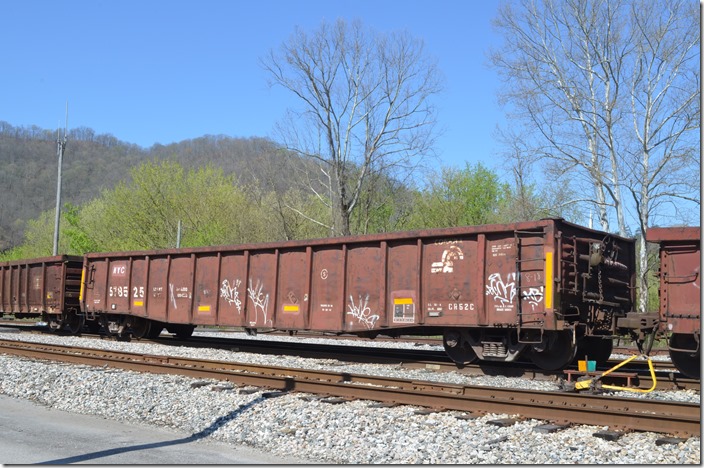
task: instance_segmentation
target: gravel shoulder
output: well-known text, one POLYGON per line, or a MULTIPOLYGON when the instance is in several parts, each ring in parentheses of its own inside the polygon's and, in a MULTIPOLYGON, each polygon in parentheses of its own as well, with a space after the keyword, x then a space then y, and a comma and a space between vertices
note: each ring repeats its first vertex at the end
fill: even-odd
POLYGON ((114 421, 108 418, 63 411, 40 405, 28 400, 0 395, 0 433, 0 464, 118 464, 122 465, 137 464, 190 465, 215 464, 283 464, 310 463, 293 457, 280 457, 246 446, 237 446, 173 429, 151 425, 114 421))

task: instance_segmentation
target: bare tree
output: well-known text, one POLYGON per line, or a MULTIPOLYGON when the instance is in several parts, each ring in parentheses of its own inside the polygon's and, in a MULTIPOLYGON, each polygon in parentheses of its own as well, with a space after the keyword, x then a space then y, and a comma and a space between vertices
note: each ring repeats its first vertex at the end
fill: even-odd
POLYGON ((619 106, 623 99, 620 87, 623 59, 630 47, 623 21, 607 1, 588 2, 580 0, 550 1, 523 0, 518 7, 508 3, 501 8, 495 24, 503 33, 506 42, 502 50, 493 52, 491 60, 509 84, 501 98, 515 107, 514 117, 534 130, 533 150, 551 164, 557 175, 578 174, 576 181, 584 183, 582 193, 593 195, 579 201, 595 205, 602 229, 609 231, 609 206, 615 209, 619 232, 625 235, 626 231, 618 169, 619 139, 615 137, 617 126, 621 121, 619 106))
MULTIPOLYGON (((545 174, 554 174, 558 183, 568 180, 580 188, 585 197, 572 201, 596 208, 602 230, 611 231, 610 220, 615 218, 620 235, 639 234, 643 248, 650 216, 664 214, 664 204, 684 199, 699 204, 699 193, 684 184, 697 176, 699 112, 699 17, 695 3, 685 0, 628 1, 616 0, 523 0, 518 4, 503 4, 495 23, 506 42, 501 49, 492 52, 491 61, 507 83, 500 99, 511 106, 512 122, 523 127, 520 133, 530 151, 543 161, 545 174), (623 193, 633 195, 624 200, 623 193)), ((643 299, 647 293, 647 249, 642 248, 640 286, 643 299)))
POLYGON ((562 217, 576 222, 583 221, 587 218, 575 208, 574 200, 576 191, 572 186, 571 180, 564 180, 559 184, 544 184, 544 178, 545 171, 538 169, 541 174, 540 181, 536 181, 534 175, 535 167, 539 167, 540 157, 536 157, 530 146, 526 144, 531 138, 515 134, 512 130, 503 131, 499 130, 496 134, 496 138, 505 148, 502 155, 506 164, 504 168, 504 176, 513 181, 510 193, 502 210, 502 219, 506 222, 514 222, 532 220, 536 220, 547 217, 562 217))
POLYGON ((383 174, 403 178, 415 169, 425 157, 432 154, 435 132, 435 110, 431 102, 432 96, 441 90, 435 63, 424 54, 423 43, 406 33, 377 34, 364 30, 361 23, 339 20, 333 25, 323 22, 319 29, 310 35, 298 28, 278 52, 273 51, 261 62, 270 75, 272 85, 279 85, 293 93, 302 107, 289 111, 288 118, 279 128, 280 141, 288 150, 316 161, 319 167, 319 180, 310 180, 307 186, 330 210, 330 218, 313 220, 328 228, 331 235, 350 235, 352 214, 358 207, 365 187, 374 187, 364 182, 373 174, 383 174))
MULTIPOLYGON (((628 86, 631 105, 630 119, 634 130, 635 143, 624 159, 624 171, 627 175, 626 183, 634 201, 639 231, 640 261, 639 284, 647 284, 649 265, 645 237, 653 215, 660 219, 663 214, 662 204, 668 204, 677 214, 676 220, 687 220, 688 212, 681 212, 680 205, 700 204, 699 182, 700 148, 699 134, 700 124, 700 29, 696 5, 692 2, 673 1, 647 7, 636 4, 631 5, 632 28, 636 39, 633 55, 633 73, 629 74, 628 86)), ((641 306, 647 303, 647 288, 641 287, 639 291, 641 306)))

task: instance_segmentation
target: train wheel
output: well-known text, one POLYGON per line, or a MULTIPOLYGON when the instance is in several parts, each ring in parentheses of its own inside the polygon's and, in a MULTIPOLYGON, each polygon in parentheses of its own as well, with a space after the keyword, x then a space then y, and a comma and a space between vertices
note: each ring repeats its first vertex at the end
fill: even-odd
POLYGON ((596 361, 597 365, 601 366, 607 363, 613 349, 613 341, 609 338, 603 338, 592 336, 588 336, 578 340, 576 353, 574 361, 587 359, 591 361, 596 361))
POLYGON ((678 370, 683 374, 691 378, 697 379, 701 379, 701 353, 698 344, 692 335, 684 334, 673 334, 670 339, 669 346, 679 350, 692 350, 691 352, 683 351, 677 351, 670 349, 670 356, 673 363, 678 370))
POLYGON ((84 321, 84 317, 75 312, 67 312, 62 321, 61 330, 71 335, 75 335, 79 333, 83 327, 84 321))
POLYGON ((443 346, 448 356, 457 364, 466 365, 476 361, 478 357, 470 345, 462 336, 459 330, 450 329, 445 331, 443 335, 443 346))
POLYGON ((133 337, 139 339, 145 338, 149 336, 151 325, 151 320, 140 317, 132 317, 132 323, 131 328, 133 337))
POLYGON ((577 349, 576 345, 572 341, 572 334, 569 330, 559 332, 547 332, 545 339, 541 346, 534 346, 530 353, 530 358, 534 364, 544 370, 558 370, 564 368, 574 359, 577 349))

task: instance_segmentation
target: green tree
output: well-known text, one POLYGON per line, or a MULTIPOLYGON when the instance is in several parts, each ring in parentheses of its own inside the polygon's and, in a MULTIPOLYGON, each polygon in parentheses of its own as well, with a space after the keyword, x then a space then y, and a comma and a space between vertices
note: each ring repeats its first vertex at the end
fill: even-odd
POLYGON ((271 214, 251 199, 246 193, 256 192, 255 188, 244 188, 235 184, 233 176, 225 176, 222 170, 208 166, 187 171, 177 162, 162 161, 144 163, 131 171, 131 181, 119 183, 115 189, 104 191, 100 197, 92 201, 81 209, 81 225, 96 249, 105 251, 166 248, 175 247, 179 221, 182 225, 181 247, 230 244, 271 240, 270 230, 271 214))
POLYGON ((63 222, 61 224, 60 244, 63 238, 68 244, 68 252, 78 254, 97 251, 97 245, 86 230, 81 218, 81 207, 66 202, 62 211, 63 222))
MULTIPOLYGON (((22 244, 0 254, 0 260, 7 261, 51 256, 53 249, 55 210, 51 209, 41 213, 37 218, 27 221, 24 232, 22 244)), ((68 202, 62 210, 60 226, 59 245, 59 254, 66 254, 79 255, 85 252, 79 245, 72 240, 75 218, 71 217, 77 213, 75 207, 68 202)))
POLYGON ((509 188, 507 184, 500 182, 496 174, 479 163, 472 167, 467 163, 464 169, 442 168, 440 174, 430 180, 429 187, 418 194, 414 209, 409 218, 408 227, 412 229, 487 224, 501 221, 499 217, 499 209, 509 193, 509 188))

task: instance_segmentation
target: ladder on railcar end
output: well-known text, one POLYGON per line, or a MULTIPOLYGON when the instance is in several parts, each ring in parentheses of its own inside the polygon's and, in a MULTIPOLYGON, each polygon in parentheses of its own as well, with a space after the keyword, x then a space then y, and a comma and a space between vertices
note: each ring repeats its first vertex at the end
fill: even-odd
MULTIPOLYGON (((576 237, 566 237, 562 236, 560 239, 560 246, 557 251, 560 256, 558 260, 558 267, 561 273, 557 276, 562 279, 559 286, 561 293, 566 294, 579 295, 579 264, 578 259, 579 251, 576 237)), ((580 317, 580 312, 578 307, 572 306, 576 311, 575 313, 568 313, 564 310, 561 311, 562 318, 573 317, 580 317)))
POLYGON ((522 240, 539 237, 541 238, 541 244, 544 245, 544 241, 546 234, 546 230, 538 231, 514 231, 516 274, 515 284, 517 297, 518 338, 518 342, 523 343, 540 343, 543 339, 543 327, 540 328, 540 333, 537 339, 529 339, 521 338, 521 329, 526 325, 544 322, 545 312, 541 311, 525 310, 523 304, 524 300, 531 296, 527 293, 530 289, 537 288, 543 288, 540 292, 541 301, 544 301, 544 293, 546 289, 546 278, 542 275, 542 283, 534 284, 530 286, 523 286, 522 281, 523 271, 522 267, 524 263, 537 261, 544 264, 545 260, 544 256, 527 258, 522 258, 522 240))

